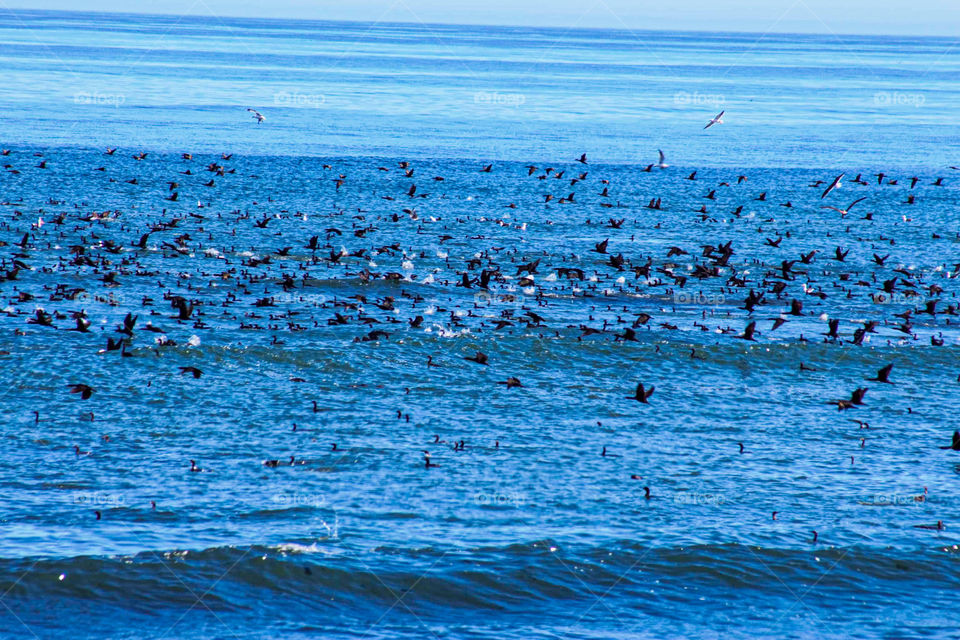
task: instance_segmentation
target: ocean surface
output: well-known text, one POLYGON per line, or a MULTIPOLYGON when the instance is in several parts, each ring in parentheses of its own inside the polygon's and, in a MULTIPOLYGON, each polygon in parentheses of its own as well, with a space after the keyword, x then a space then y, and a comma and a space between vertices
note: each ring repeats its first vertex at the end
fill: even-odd
POLYGON ((0 638, 954 638, 960 575, 960 452, 949 450, 960 404, 960 170, 960 50, 952 39, 577 30, 0 11, 0 53, 4 70, 0 217, 0 638), (724 123, 703 128, 722 109, 724 123))

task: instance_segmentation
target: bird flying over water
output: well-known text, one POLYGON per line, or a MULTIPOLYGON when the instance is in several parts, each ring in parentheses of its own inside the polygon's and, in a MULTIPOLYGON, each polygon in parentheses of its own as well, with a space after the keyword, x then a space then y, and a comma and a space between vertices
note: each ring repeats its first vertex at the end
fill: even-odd
POLYGON ((841 180, 846 174, 842 173, 836 177, 823 193, 821 196, 821 199, 825 198, 831 191, 842 186, 841 180))
POLYGON ((636 389, 634 396, 628 396, 627 399, 632 399, 642 403, 648 403, 648 400, 655 390, 655 386, 651 386, 649 389, 645 389, 643 383, 639 383, 636 389))
POLYGON ((955 431, 953 435, 952 441, 951 445, 947 446, 941 446, 940 449, 945 450, 951 450, 960 451, 960 431, 955 431))
POLYGON ((247 108, 247 111, 252 113, 254 118, 257 120, 258 124, 262 123, 266 119, 261 113, 256 110, 251 108, 247 108))
MULTIPOLYGON (((836 211, 840 213, 842 217, 848 214, 850 209, 858 203, 866 199, 866 195, 854 201, 849 205, 845 208, 841 208, 830 206, 821 206, 822 209, 830 209, 836 211)), ((839 182, 838 184, 835 186, 839 186, 839 182)), ((829 192, 829 188, 827 192, 829 192)))
POLYGON ((723 122, 722 117, 726 111, 723 110, 709 121, 703 129, 707 129, 716 124, 722 124, 723 122))

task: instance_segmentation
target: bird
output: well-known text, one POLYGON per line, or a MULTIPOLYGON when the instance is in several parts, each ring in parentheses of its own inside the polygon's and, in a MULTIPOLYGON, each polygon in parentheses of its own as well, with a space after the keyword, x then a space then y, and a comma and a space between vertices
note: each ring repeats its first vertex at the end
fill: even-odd
POLYGON ((890 364, 879 370, 876 377, 871 378, 867 378, 868 381, 881 382, 881 383, 894 384, 893 382, 889 381, 888 377, 894 365, 890 364))
POLYGON ((955 430, 952 439, 951 445, 945 446, 940 447, 941 450, 949 450, 960 451, 960 430, 955 430))
POLYGON ((645 389, 644 384, 640 382, 637 386, 634 396, 628 396, 627 399, 632 399, 642 403, 647 404, 648 400, 655 390, 655 386, 651 385, 649 389, 645 389))
POLYGON ((862 405, 865 394, 868 390, 867 388, 858 388, 851 393, 851 399, 847 400, 843 399, 831 402, 828 404, 838 404, 838 410, 843 410, 853 408, 859 405, 862 405))
POLYGON ((845 174, 846 173, 841 173, 836 177, 821 195, 821 199, 823 199, 836 188, 840 188, 842 185, 841 181, 845 174))
POLYGON ((704 129, 707 129, 716 124, 722 124, 723 122, 722 118, 726 110, 722 110, 719 114, 709 120, 704 129))
POLYGON ((75 394, 73 393, 80 394, 81 400, 86 400, 90 398, 95 391, 95 389, 85 384, 77 384, 67 385, 70 389, 70 393, 75 394))
POLYGON ((256 110, 251 108, 247 108, 247 111, 252 113, 253 115, 252 117, 256 120, 258 124, 262 123, 265 119, 265 118, 261 113, 256 110))
POLYGON ((864 196, 854 201, 849 205, 845 208, 839 208, 831 206, 825 205, 821 206, 822 209, 830 209, 839 212, 841 215, 841 217, 846 216, 853 207, 858 203, 866 199, 868 196, 864 196))
POLYGON ((658 149, 659 158, 658 162, 655 166, 661 169, 664 169, 669 167, 665 160, 665 156, 662 150, 658 149))
POLYGON ((477 351, 474 356, 470 356, 464 357, 464 359, 479 364, 484 365, 488 365, 488 356, 481 352, 477 351))
POLYGON ((503 384, 509 389, 517 387, 521 387, 523 386, 518 378, 514 377, 509 377, 504 381, 499 382, 496 384, 503 384))
POLYGON ((749 341, 756 341, 754 335, 756 327, 756 321, 751 321, 745 328, 742 334, 736 336, 737 338, 749 341))
POLYGON ((195 367, 191 366, 187 366, 183 367, 179 367, 181 375, 192 375, 194 379, 198 379, 204 374, 201 370, 195 367))

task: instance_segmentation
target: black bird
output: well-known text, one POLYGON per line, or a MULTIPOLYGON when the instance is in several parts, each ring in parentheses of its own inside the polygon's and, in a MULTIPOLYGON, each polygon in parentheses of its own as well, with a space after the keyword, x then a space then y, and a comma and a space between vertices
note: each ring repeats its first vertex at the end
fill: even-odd
POLYGON ((867 378, 868 381, 880 382, 882 383, 895 384, 888 380, 888 377, 894 365, 893 364, 889 364, 878 371, 877 376, 873 378, 867 378))
POLYGON ((475 356, 469 357, 464 357, 464 359, 479 364, 484 365, 488 365, 488 356, 483 353, 478 351, 475 356))
POLYGON ((70 393, 76 393, 80 394, 81 399, 86 400, 90 398, 95 391, 95 389, 85 384, 74 384, 70 385, 66 385, 70 388, 70 393))
POLYGON ((841 400, 829 403, 830 404, 838 404, 838 410, 842 410, 852 408, 859 405, 862 405, 865 394, 868 390, 867 388, 858 388, 852 392, 850 400, 841 400))
POLYGON ((178 309, 178 320, 188 320, 192 314, 193 308, 193 304, 186 301, 183 297, 176 296, 171 299, 171 307, 178 309))
POLYGON ((745 328, 743 333, 735 337, 741 339, 751 341, 755 341, 754 334, 756 327, 756 321, 751 321, 745 328))
POLYGON ((823 334, 829 338, 836 339, 840 338, 839 337, 838 331, 840 319, 830 319, 828 322, 829 329, 827 333, 823 334))
POLYGON ((123 321, 122 327, 118 327, 117 331, 128 336, 133 337, 133 330, 137 321, 138 317, 131 314, 132 313, 127 313, 123 321))
POLYGON ((960 431, 955 431, 952 440, 952 444, 948 446, 941 446, 940 449, 943 450, 948 450, 960 451, 960 431))
POLYGON ((649 389, 645 389, 643 383, 638 383, 634 396, 628 396, 627 399, 633 399, 639 402, 647 404, 648 400, 655 390, 655 386, 651 386, 649 389))

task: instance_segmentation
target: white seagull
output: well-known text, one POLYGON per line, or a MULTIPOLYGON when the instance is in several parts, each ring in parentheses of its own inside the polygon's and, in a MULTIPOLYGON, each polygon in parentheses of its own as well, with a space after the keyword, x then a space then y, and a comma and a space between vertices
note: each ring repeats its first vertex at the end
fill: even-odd
POLYGON ((656 166, 661 169, 666 169, 669 165, 665 161, 665 156, 662 150, 658 149, 659 157, 659 161, 656 166))
POLYGON ((247 108, 247 111, 253 113, 253 117, 257 120, 258 124, 262 123, 265 119, 265 117, 259 112, 251 108, 247 108))
POLYGON ((841 174, 837 176, 823 193, 821 199, 825 198, 831 191, 842 186, 841 179, 844 177, 845 173, 841 173, 841 174))
POLYGON ((868 197, 864 196, 852 202, 852 203, 845 208, 839 208, 831 206, 821 206, 820 209, 830 209, 839 212, 841 215, 841 217, 845 217, 854 206, 868 197))
POLYGON ((709 121, 704 128, 705 129, 709 128, 715 124, 722 124, 723 122, 722 117, 726 110, 722 111, 716 116, 709 121))

